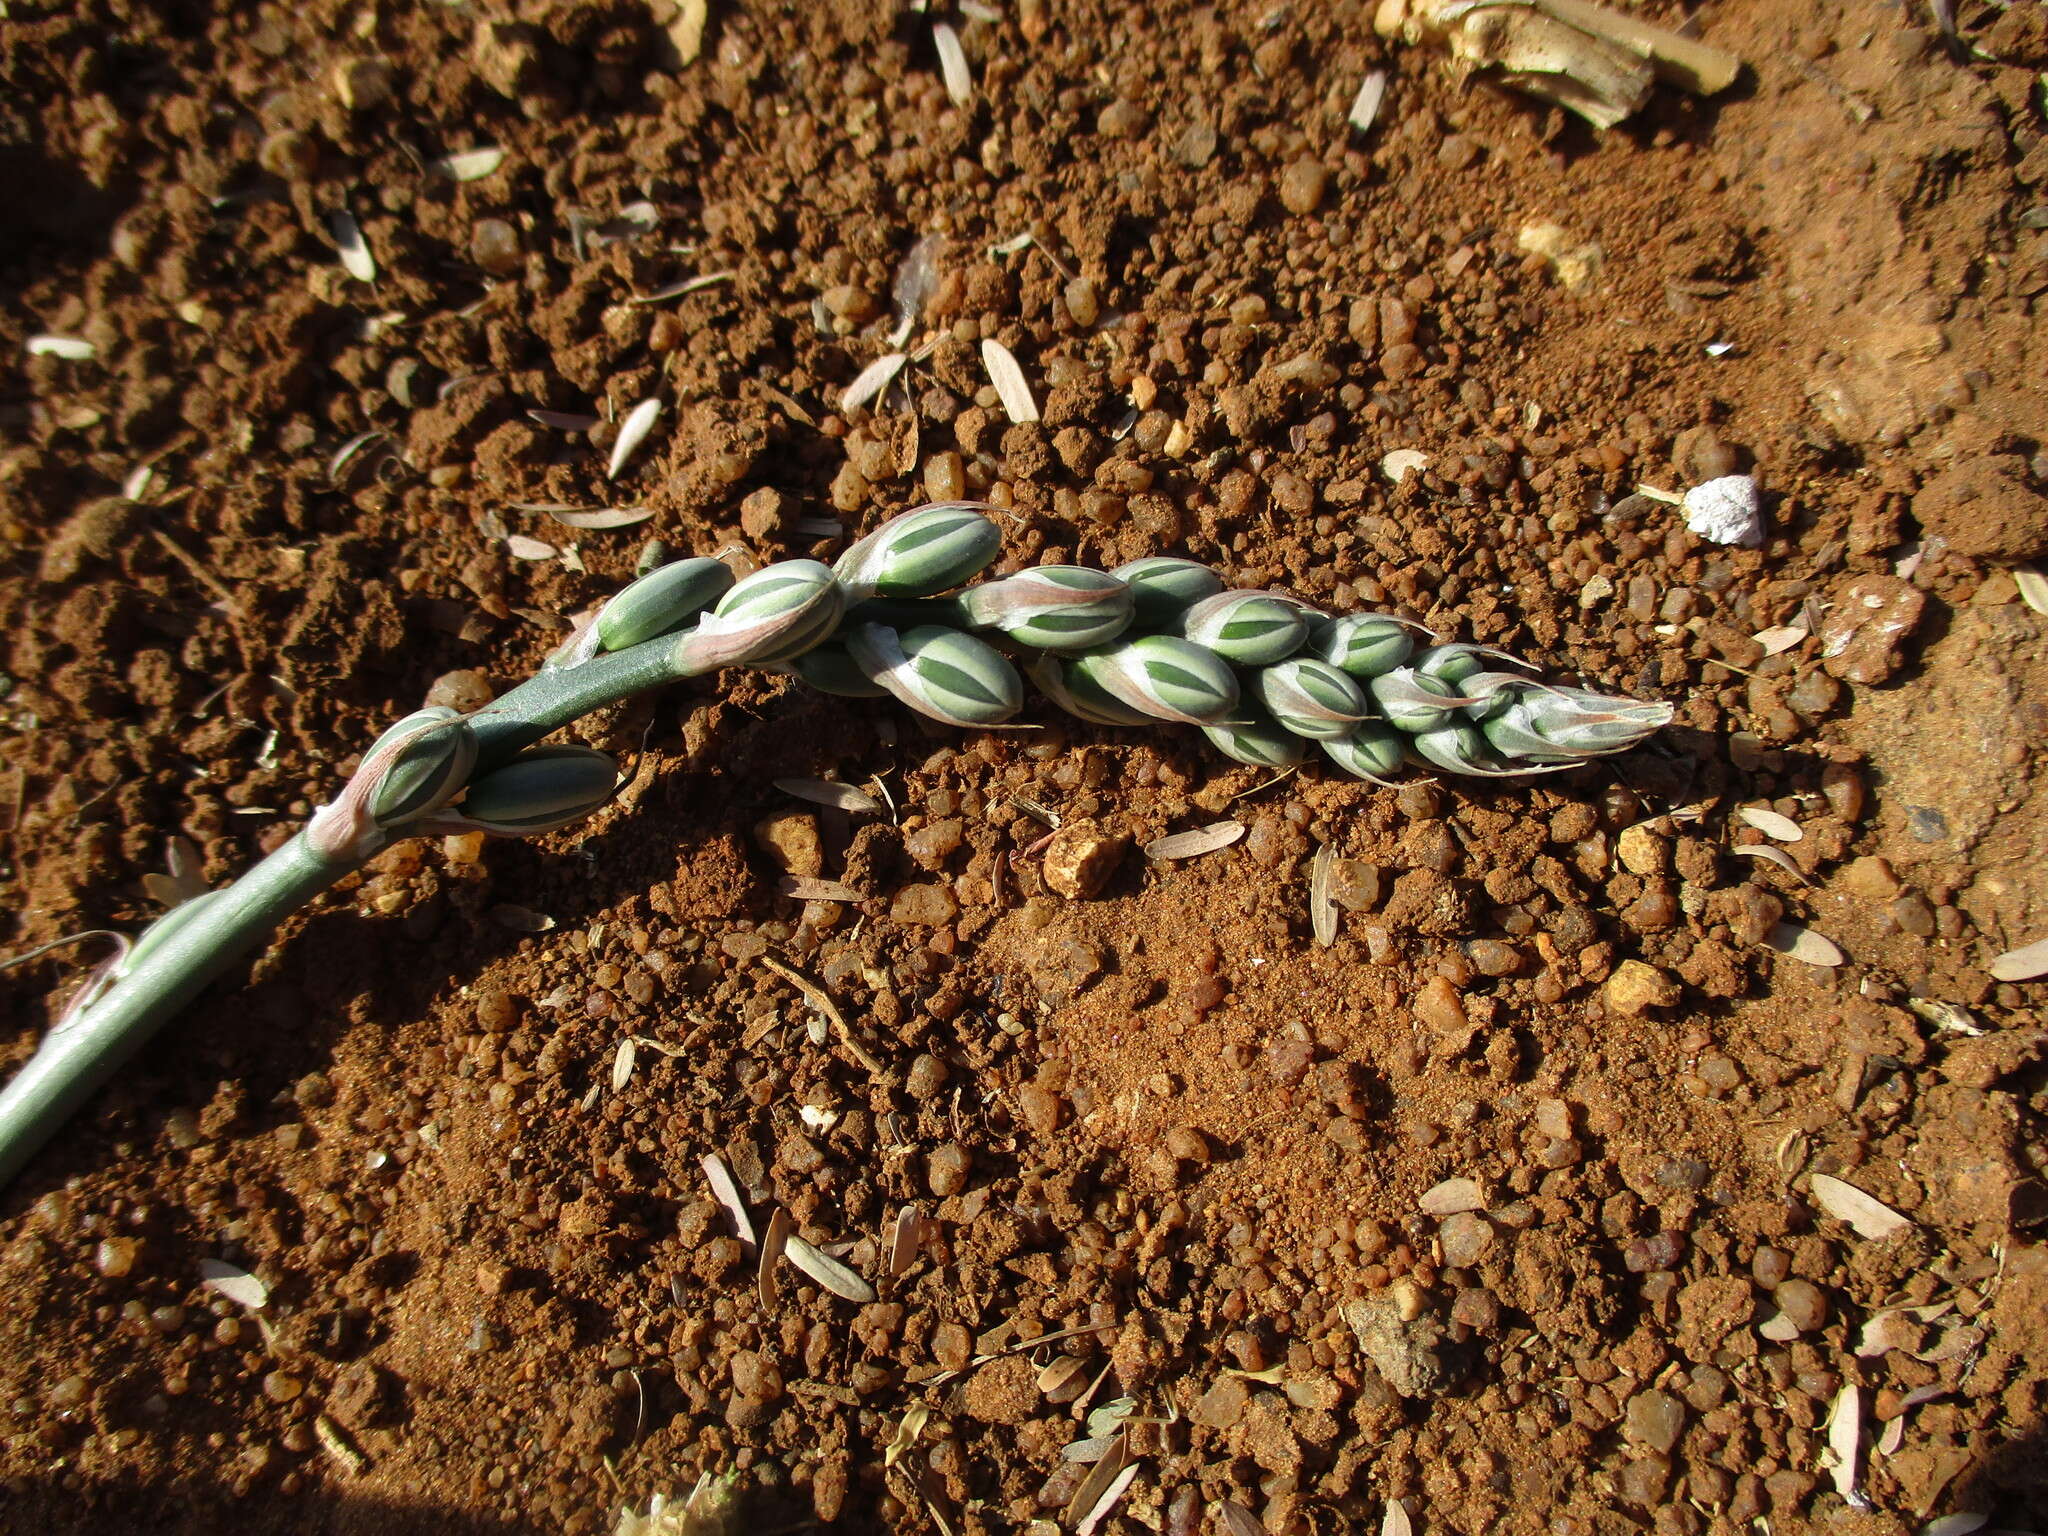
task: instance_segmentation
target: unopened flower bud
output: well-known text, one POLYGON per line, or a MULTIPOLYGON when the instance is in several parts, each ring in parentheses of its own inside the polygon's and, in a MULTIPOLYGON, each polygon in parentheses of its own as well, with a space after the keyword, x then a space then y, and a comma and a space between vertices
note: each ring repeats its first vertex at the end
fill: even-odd
POLYGON ((1231 722, 1200 726, 1203 734, 1218 751, 1240 763, 1275 769, 1294 766, 1305 758, 1308 748, 1303 738, 1268 718, 1257 717, 1231 722))
POLYGON ((1152 635, 1130 640, 1075 659, 1075 671, 1125 705, 1154 718, 1199 725, 1223 719, 1239 704, 1239 690, 1235 674, 1213 651, 1197 643, 1174 636, 1152 635))
POLYGON ((1392 783, 1405 766, 1405 737, 1398 731, 1377 721, 1365 721, 1356 726, 1346 736, 1323 739, 1318 742, 1326 755, 1342 769, 1353 776, 1383 785, 1392 783))
POLYGON ((900 632, 883 625, 861 625, 846 636, 847 651, 870 679, 912 709, 943 722, 969 728, 997 725, 1012 718, 1023 705, 1022 680, 1006 657, 976 637, 944 626, 919 626, 900 632))
POLYGON ((1081 665, 1054 655, 1046 655, 1038 659, 1030 669, 1031 678, 1043 693, 1067 713, 1095 724, 1118 727, 1151 724, 1154 718, 1123 703, 1092 680, 1081 665))
POLYGON ((1132 561, 1115 568, 1110 574, 1125 582, 1131 590, 1134 604, 1134 625, 1145 630, 1172 627, 1189 607, 1222 591, 1225 583, 1214 570, 1196 561, 1159 555, 1132 561))
POLYGON ((1043 650, 1073 652, 1108 643, 1121 635, 1130 625, 1134 606, 1129 586, 1111 574, 1092 568, 1068 565, 1046 565, 964 591, 956 601, 960 616, 973 628, 998 630, 1021 644, 1043 650))
POLYGON ((834 640, 823 643, 785 662, 787 670, 809 686, 823 693, 850 698, 877 698, 889 696, 887 689, 872 681, 853 659, 844 644, 834 640))
POLYGON ((1525 668, 1527 663, 1509 653, 1496 648, 1465 643, 1451 643, 1432 646, 1416 654, 1410 664, 1416 674, 1451 686, 1461 692, 1471 692, 1462 685, 1488 670, 1489 663, 1498 662, 1525 668))
POLYGON ((460 821, 469 828, 505 835, 526 835, 550 831, 575 822, 599 810, 611 799, 619 782, 617 763, 605 753, 575 746, 559 745, 532 748, 478 779, 459 808, 460 821))
POLYGON ((1307 637, 1309 619, 1302 605, 1281 595, 1258 591, 1223 592, 1197 603, 1182 615, 1177 625, 1180 634, 1230 663, 1248 666, 1267 666, 1293 654, 1307 637))
MULTIPOLYGON (((1515 769, 1502 763, 1490 747, 1479 727, 1466 720, 1454 718, 1409 736, 1407 744, 1415 756, 1436 767, 1455 774, 1492 777, 1509 775, 1515 769)), ((1532 764, 1528 771, 1536 771, 1532 764)))
POLYGON ((662 566, 625 587, 604 606, 595 622, 599 649, 614 652, 674 632, 695 620, 735 584, 732 572, 724 562, 709 558, 692 558, 662 566))
POLYGON ((458 711, 445 706, 433 706, 404 717, 380 735, 364 759, 366 767, 376 760, 380 750, 388 754, 380 775, 366 803, 370 819, 380 829, 389 829, 428 814, 450 801, 466 783, 477 759, 478 746, 474 732, 458 711))
POLYGON ((968 581, 992 561, 1001 549, 1000 528, 983 514, 986 505, 967 501, 930 504, 888 521, 845 551, 833 568, 849 604, 873 597, 926 597, 946 592, 968 581))
POLYGON ((1486 740, 1504 759, 1536 763, 1569 762, 1623 751, 1669 723, 1673 714, 1672 705, 1605 696, 1587 690, 1528 683, 1516 692, 1508 706, 1480 726, 1486 740))
POLYGON ((678 669, 686 675, 699 675, 732 665, 759 665, 791 659, 826 639, 839 624, 845 601, 831 570, 815 560, 794 560, 773 564, 739 581, 724 593, 712 611, 678 642, 678 669))
POLYGON ((1286 729, 1311 740, 1342 737, 1371 712, 1368 700, 1357 682, 1332 664, 1307 657, 1295 657, 1264 668, 1254 676, 1254 692, 1275 721, 1286 729))
POLYGON ((1308 652, 1357 678, 1368 679, 1383 675, 1406 663, 1415 650, 1417 632, 1428 633, 1409 621, 1382 614, 1353 614, 1311 624, 1308 652))
POLYGON ((1372 700, 1389 723, 1404 731, 1415 732, 1442 724, 1469 701, 1454 685, 1418 674, 1411 668, 1403 667, 1368 681, 1366 686, 1372 700))

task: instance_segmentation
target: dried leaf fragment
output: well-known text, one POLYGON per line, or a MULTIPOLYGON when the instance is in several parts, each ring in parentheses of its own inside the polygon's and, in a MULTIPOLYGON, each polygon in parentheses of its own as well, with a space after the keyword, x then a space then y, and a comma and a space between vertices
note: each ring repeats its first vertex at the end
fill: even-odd
POLYGON ((323 1450, 351 1476, 360 1475, 367 1465, 366 1459, 348 1440, 334 1421, 323 1413, 314 1419, 314 1433, 323 1450))
POLYGON ((1384 455, 1380 461, 1381 472, 1392 484, 1399 485, 1410 476, 1426 469, 1431 461, 1430 455, 1420 450, 1410 448, 1394 450, 1384 455))
POLYGON ((1385 69, 1375 69, 1367 73, 1351 106, 1348 116, 1349 125, 1356 131, 1362 133, 1370 131, 1379 114, 1385 98, 1389 76, 1385 69))
POLYGON ((2015 567, 2011 573, 2022 601, 2036 613, 2048 615, 2048 576, 2032 564, 2015 567))
POLYGON ((871 1285, 850 1268, 829 1256, 793 1232, 788 1239, 785 1257, 799 1269, 832 1293, 850 1301, 863 1305, 874 1300, 876 1293, 871 1285))
POLYGON ((1219 821, 1200 828, 1161 837, 1144 845, 1142 851, 1146 858, 1155 862, 1164 862, 1198 857, 1230 846, 1246 836, 1247 826, 1239 821, 1219 821))
POLYGON ((1075 1527, 1075 1536, 1090 1536, 1120 1501, 1142 1468, 1134 1463, 1125 1467, 1102 1492, 1075 1527))
POLYGON ((884 354, 866 367, 847 387, 842 393, 840 404, 842 411, 853 411, 876 399, 907 363, 907 353, 892 351, 884 354))
POLYGON ((887 1272, 893 1276, 902 1275, 915 1260, 923 1238, 924 1221, 918 1207, 907 1204, 901 1208, 893 1225, 886 1264, 887 1272))
MULTIPOLYGON (((1074 1494, 1065 1508, 1062 1519, 1073 1527, 1097 1504, 1105 1492, 1121 1475, 1131 1463, 1127 1434, 1117 1432, 1115 1446, 1096 1465, 1074 1494)), ((1096 1434, 1096 1428, 1091 1424, 1089 1433, 1096 1434)))
POLYGON ((431 167, 457 182, 471 182, 487 177, 501 167, 507 152, 499 146, 485 146, 474 149, 447 154, 431 162, 431 167))
POLYGON ((542 561, 554 558, 559 552, 556 546, 529 536, 515 534, 506 537, 507 552, 517 559, 533 561, 542 561))
POLYGON ((1860 1236, 1873 1241, 1885 1239, 1910 1229, 1914 1225, 1909 1219, 1861 1189, 1835 1176, 1816 1173, 1810 1177, 1810 1189, 1815 1203, 1827 1214, 1847 1224, 1860 1236))
POLYGON ((1988 968, 1990 974, 1999 981, 2015 982, 2035 979, 2048 972, 2048 937, 2024 947, 2001 954, 1992 961, 1988 968))
POLYGON ((631 1080, 637 1052, 636 1041, 630 1037, 620 1043, 616 1050, 611 1079, 612 1092, 616 1094, 623 1091, 631 1080))
POLYGON ((586 413, 564 412, 537 408, 527 410, 527 417, 537 425, 564 432, 587 432, 601 424, 602 418, 586 413))
POLYGON ((647 294, 630 295, 627 302, 633 304, 647 304, 661 302, 728 281, 736 275, 734 271, 728 270, 678 280, 647 294))
POLYGON ((1838 1394, 1829 1417, 1827 1446, 1832 1454, 1831 1476, 1837 1491, 1844 1501, 1856 1508, 1869 1508, 1869 1502, 1857 1489, 1861 1434, 1861 1391, 1854 1383, 1843 1385, 1838 1394))
POLYGON ((649 398, 636 405, 623 421, 609 461, 606 473, 608 479, 615 479, 651 431, 662 410, 659 398, 649 398))
POLYGON ((260 1311, 266 1305, 268 1297, 267 1287, 258 1277, 235 1265, 217 1259, 202 1259, 199 1266, 202 1285, 251 1311, 260 1311))
POLYGON ((556 507, 540 508, 555 522, 574 529, 588 531, 605 531, 634 526, 646 521, 653 515, 652 508, 603 508, 584 510, 556 507))
POLYGON ((351 213, 343 208, 330 212, 327 222, 342 265, 349 275, 364 283, 374 283, 377 275, 376 263, 358 223, 351 213))
POLYGON ((1903 1004, 1915 1015, 1943 1029, 1970 1036, 1980 1036, 1989 1032, 1968 1009, 1942 1000, 1907 997, 1903 1004))
POLYGON ((517 904, 500 904, 490 909, 488 917, 500 926, 517 932, 536 933, 546 932, 557 926, 553 918, 517 904))
POLYGON ((831 901, 856 903, 865 899, 864 893, 842 882, 816 877, 790 875, 781 877, 776 884, 781 894, 805 901, 831 901))
POLYGON ((933 39, 947 93, 956 106, 966 106, 972 101, 974 94, 973 78, 958 35, 952 26, 942 21, 933 24, 933 39))
POLYGON ((884 1453, 884 1467, 892 1467, 910 1449, 915 1445, 931 1415, 930 1407, 918 1405, 909 1409, 899 1423, 884 1453))
POLYGON ((1332 868, 1335 861, 1333 845, 1326 842, 1320 845, 1312 861, 1309 895, 1309 909, 1314 940, 1321 947, 1329 947, 1335 943, 1338 923, 1337 907, 1331 892, 1332 868))
POLYGON ((1766 944, 1793 959, 1817 966, 1830 968, 1842 965, 1847 957, 1833 941, 1801 924, 1781 921, 1766 935, 1766 944))
POLYGON ((1413 1523, 1403 1500, 1393 1499, 1388 1502, 1383 1515, 1380 1536, 1413 1536, 1413 1523))
POLYGON ((1788 843, 1801 841, 1804 835, 1803 830, 1790 818, 1768 808, 1744 806, 1736 812, 1742 821, 1773 838, 1788 843))
POLYGON ((53 356, 72 361, 88 361, 96 355, 96 347, 90 342, 77 337, 43 334, 30 337, 26 344, 26 352, 32 356, 53 356))
POLYGON ((1765 656, 1774 656, 1795 647, 1809 637, 1810 631, 1802 626, 1776 626, 1758 632, 1751 637, 1763 647, 1765 656))
POLYGON ((773 1212, 760 1250, 757 1271, 757 1292, 763 1308, 773 1309, 780 1298, 775 1265, 784 1257, 793 1232, 793 1221, 784 1207, 777 1206, 773 1212))
POLYGON ((843 783, 813 778, 792 777, 774 780, 775 787, 785 793, 812 803, 846 811, 867 814, 880 814, 884 807, 865 791, 843 783))
POLYGON ((715 1198, 732 1218, 736 1235, 741 1242, 751 1245, 757 1241, 752 1222, 737 1184, 722 1158, 714 1153, 701 1156, 700 1163, 715 1198))
POLYGON ((1760 859, 1771 863, 1791 873, 1803 881, 1808 881, 1805 873, 1792 857, 1779 848, 1769 844, 1750 843, 1736 845, 1729 850, 1732 854, 1760 859))
POLYGON ((1010 350, 992 338, 984 338, 980 344, 985 367, 997 392, 1006 414, 1013 423, 1039 422, 1040 414, 1020 364, 1010 350))

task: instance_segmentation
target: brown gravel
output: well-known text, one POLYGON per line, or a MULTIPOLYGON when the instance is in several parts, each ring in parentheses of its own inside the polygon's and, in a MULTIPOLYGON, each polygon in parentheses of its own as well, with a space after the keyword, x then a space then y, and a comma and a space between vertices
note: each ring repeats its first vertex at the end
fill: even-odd
MULTIPOLYGON (((1004 566, 1179 552, 1327 604, 1393 610, 1593 685, 1675 702, 1678 725, 1625 760, 1530 782, 1371 786, 1230 768, 1187 734, 1046 729, 975 737, 743 675, 588 722, 587 738, 646 758, 622 804, 541 846, 405 845, 335 891, 123 1077, 0 1200, 0 1526, 33 1531, 602 1531, 619 1506, 736 1473, 753 1529, 1018 1531, 1062 1516, 1094 1468, 1061 1448, 1123 1427, 1140 1472, 1101 1532, 1220 1529, 1226 1499, 1275 1535, 1374 1528, 1397 1497, 1422 1532, 1904 1533, 1958 1511, 2022 1529, 2041 1508, 2048 1302, 2040 985, 1994 981, 1988 960, 2048 932, 2044 629, 2005 567, 2048 550, 2039 305, 2047 289, 2038 7, 1956 6, 1972 55, 1871 0, 1710 5, 1703 23, 1754 75, 1713 104, 1660 91, 1641 120, 1601 137, 1379 40, 1369 6, 954 10, 978 95, 952 104, 921 12, 716 6, 697 53, 684 5, 561 0, 484 19, 460 8, 15 11, 0 27, 0 147, 15 214, 0 220, 0 716, 0 884, 10 953, 82 927, 139 924, 172 832, 224 881, 323 799, 378 724, 427 697, 471 704, 523 677, 656 537, 679 553, 815 556, 925 496, 983 496, 1004 510, 1004 566), (763 1231, 772 1209, 878 1293, 863 1304, 781 1264, 771 1304, 700 1167, 715 1152, 763 1231), (1769 535, 1757 551, 1703 544, 1651 497, 1730 472, 1758 477, 1769 535), (1830 1412, 1859 1388, 1863 1511, 1846 1507, 1823 1456, 1830 1412), (879 817, 793 802, 776 778, 878 776, 892 803, 879 817), (1816 1208, 1810 1175, 1839 1177, 1907 1220, 1873 1240, 1816 1208), (982 369, 984 338, 1018 356, 1044 420, 1012 425, 982 369), (1156 865, 1133 850, 1225 817, 1248 827, 1233 847, 1156 865), (664 416, 616 484, 603 476, 618 417, 659 395, 664 416), (577 532, 519 504, 648 507, 635 529, 577 532), (346 206, 378 260, 374 287, 339 267, 326 216, 346 206), (915 359, 870 407, 839 410, 845 385, 899 344, 915 359), (270 1293, 259 1315, 200 1283, 206 1258, 248 1268, 270 1293), (1338 933, 1310 942, 1308 868, 1328 843, 1338 933), (1807 965, 1766 942, 1782 921, 1825 935, 1846 963, 1807 965), (867 1054, 853 1052, 771 960, 820 983, 867 1054), (1371 67, 1394 76, 1370 136, 1343 119, 1371 67), (422 166, 489 143, 505 162, 470 182, 422 166), (1527 254, 1523 228, 1564 228, 1571 272, 1527 254), (41 332, 91 340, 92 362, 24 354, 41 332), (786 875, 843 882, 842 900, 783 896, 786 875), (1789 817, 1798 841, 1764 839, 1737 807, 1789 817)), ((61 977, 49 960, 0 974, 8 1067, 27 1057, 61 977)))

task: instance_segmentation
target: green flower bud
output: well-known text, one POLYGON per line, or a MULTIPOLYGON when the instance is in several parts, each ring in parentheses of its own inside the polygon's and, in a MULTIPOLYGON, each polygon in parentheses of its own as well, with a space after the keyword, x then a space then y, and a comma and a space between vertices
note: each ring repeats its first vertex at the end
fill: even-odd
POLYGON ((1471 701, 1453 685, 1417 674, 1410 668, 1403 667, 1367 681, 1367 691, 1387 721, 1402 730, 1412 732, 1424 730, 1443 723, 1456 711, 1471 701))
POLYGON ((1383 675, 1406 663, 1417 645, 1415 635, 1421 627, 1388 615, 1354 613, 1312 624, 1307 648, 1309 653, 1357 678, 1368 679, 1383 675))
POLYGON ((1082 666, 1054 655, 1046 655, 1039 658, 1030 668, 1030 675, 1041 691, 1067 713, 1096 724, 1116 727, 1152 724, 1153 718, 1124 704, 1093 681, 1082 666))
POLYGON ((966 590, 954 601, 964 622, 973 628, 998 630, 1021 644, 1044 650, 1073 652, 1112 642, 1130 626, 1134 607, 1129 585, 1102 570, 1070 565, 1047 565, 966 590))
POLYGON ((1337 766, 1351 775, 1383 786, 1392 784, 1405 765, 1405 737, 1399 732, 1377 721, 1361 722, 1346 736, 1322 739, 1317 743, 1337 766))
POLYGON ((980 639, 944 626, 921 626, 900 632, 882 625, 863 625, 846 635, 847 651, 868 677, 912 709, 943 722, 967 728, 985 727, 1009 720, 1022 706, 1022 680, 1007 658, 980 639))
POLYGON ((1278 724, 1298 735, 1313 739, 1344 737, 1370 713, 1370 705, 1360 685, 1346 673, 1329 663, 1299 656, 1267 667, 1256 673, 1252 684, 1256 695, 1278 724))
POLYGON ((1199 602, 1182 614, 1177 626, 1181 635, 1235 665, 1265 666, 1291 655, 1308 636, 1308 616, 1303 605, 1283 595, 1259 591, 1223 592, 1199 602))
POLYGON ((1505 760, 1535 764, 1567 763, 1626 750, 1669 723, 1673 715, 1672 705, 1605 696, 1587 690, 1526 683, 1503 711, 1479 726, 1487 741, 1505 760))
MULTIPOLYGON (((1511 666, 1528 667, 1527 663, 1509 653, 1496 648, 1463 643, 1451 643, 1429 647, 1415 656, 1411 665, 1416 674, 1447 684, 1468 696, 1474 692, 1467 684, 1487 671, 1488 662, 1503 662, 1511 666)), ((1508 677, 1513 675, 1493 673, 1494 677, 1508 677)))
POLYGON ((831 570, 815 560, 794 560, 773 564, 743 579, 726 591, 712 611, 678 641, 677 668, 685 675, 699 675, 732 665, 760 665, 790 659, 828 638, 838 625, 844 609, 844 596, 831 570))
POLYGON ((1134 599, 1134 626, 1143 629, 1161 629, 1173 626, 1188 607, 1222 591, 1225 583, 1217 573, 1199 562, 1173 557, 1159 556, 1140 559, 1118 566, 1110 574, 1129 585, 1134 599))
POLYGON ((382 733, 363 760, 370 767, 381 751, 386 754, 381 773, 367 799, 370 822, 382 830, 398 826, 439 809, 459 792, 475 766, 479 746, 473 730, 457 710, 436 705, 406 716, 382 733))
POLYGON ((1472 776, 1495 777, 1514 770, 1505 770, 1477 726, 1464 719, 1452 719, 1409 736, 1408 747, 1423 762, 1451 773, 1472 776))
POLYGON ((1274 769, 1294 766, 1305 758, 1308 748, 1301 736, 1291 732, 1270 719, 1255 715, 1243 720, 1201 726, 1202 733, 1217 750, 1237 762, 1274 769))
POLYGON ((732 572, 724 562, 709 558, 693 558, 660 567, 625 587, 604 606, 594 623, 600 650, 616 651, 684 628, 735 584, 732 572))
POLYGON ((1001 549, 1001 533, 994 522, 982 515, 986 505, 967 501, 929 504, 887 522, 843 552, 833 570, 851 603, 874 597, 929 597, 963 585, 993 560, 1001 549))
POLYGON ((852 658, 844 645, 836 641, 828 641, 792 659, 786 664, 790 672, 817 691, 842 697, 865 698, 888 697, 888 690, 873 682, 852 658))
POLYGON ((601 809, 612 798, 618 784, 618 764, 606 754, 581 747, 560 745, 532 748, 476 780, 459 809, 461 826, 508 836, 542 833, 566 826, 601 809))
POLYGON ((1129 708, 1158 719, 1201 725, 1222 719, 1235 709, 1240 698, 1237 679, 1228 666, 1212 651, 1189 640, 1171 636, 1145 636, 1076 658, 1073 670, 1129 708))

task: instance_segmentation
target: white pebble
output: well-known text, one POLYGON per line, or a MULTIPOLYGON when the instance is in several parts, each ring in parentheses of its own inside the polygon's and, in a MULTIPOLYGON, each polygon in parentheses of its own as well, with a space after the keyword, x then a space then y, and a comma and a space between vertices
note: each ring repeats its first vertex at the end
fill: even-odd
POLYGON ((1756 548, 1764 542, 1758 493, 1754 479, 1745 475, 1730 475, 1711 480, 1687 490, 1681 503, 1688 529, 1713 543, 1756 548))

